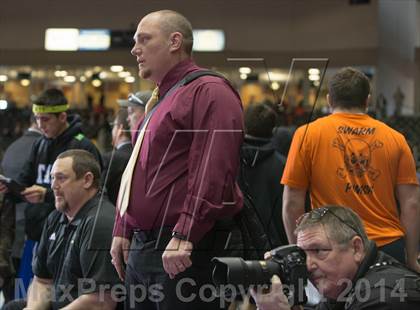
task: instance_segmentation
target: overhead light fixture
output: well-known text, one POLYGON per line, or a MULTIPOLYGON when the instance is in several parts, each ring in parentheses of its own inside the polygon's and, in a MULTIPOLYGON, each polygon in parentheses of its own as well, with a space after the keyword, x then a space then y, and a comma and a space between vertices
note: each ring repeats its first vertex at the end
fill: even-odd
POLYGON ((65 77, 67 75, 67 71, 63 70, 56 70, 54 73, 55 76, 58 77, 65 77))
POLYGON ((74 76, 72 76, 68 75, 70 76, 65 76, 63 79, 64 81, 70 83, 74 83, 76 81, 76 77, 74 76))
POLYGON ((20 84, 25 87, 29 86, 30 84, 31 83, 29 79, 22 79, 21 81, 20 79, 20 84))
POLYGON ((320 74, 320 70, 317 68, 312 68, 308 69, 308 74, 311 75, 318 75, 320 74))
POLYGON ((124 70, 124 67, 120 65, 112 65, 110 68, 111 71, 114 72, 120 72, 124 70))
POLYGON ((271 88, 274 90, 278 90, 280 87, 279 83, 277 82, 272 82, 271 84, 271 88))
POLYGON ((30 80, 31 78, 31 73, 29 72, 18 72, 17 77, 17 78, 20 82, 21 85, 25 87, 29 86, 31 82, 30 80))
POLYGON ((239 70, 240 73, 243 74, 250 74, 252 72, 251 68, 247 67, 240 67, 239 70))
POLYGON ((111 44, 111 39, 110 30, 106 29, 88 29, 66 28, 47 28, 45 34, 44 49, 50 51, 56 51, 99 50, 108 50, 111 44))
POLYGON ((245 80, 247 79, 248 75, 244 73, 243 73, 241 74, 240 75, 240 79, 245 80))
POLYGON ((0 82, 6 82, 8 80, 8 76, 6 75, 0 75, 0 82))
POLYGON ((99 73, 99 77, 100 79, 104 79, 107 78, 108 75, 107 72, 103 71, 99 73))
POLYGON ((78 42, 79 30, 75 28, 48 28, 45 32, 45 39, 44 46, 45 50, 52 51, 77 51, 78 47, 78 42))
POLYGON ((127 71, 121 71, 123 72, 119 72, 118 75, 120 78, 124 78, 132 75, 131 74, 131 73, 127 71))
POLYGON ((86 82, 87 78, 84 76, 82 76, 79 78, 80 82, 86 82))
POLYGON ((318 81, 320 80, 320 76, 317 74, 312 74, 308 76, 308 79, 311 81, 318 81))
POLYGON ((91 82, 94 87, 100 87, 102 84, 101 80, 97 79, 93 79, 95 80, 91 80, 93 81, 91 82))
POLYGON ((110 31, 106 29, 80 29, 78 35, 78 50, 93 51, 108 50, 111 44, 111 40, 110 31))
POLYGON ((0 100, 0 110, 6 110, 8 106, 8 104, 7 100, 0 100))
POLYGON ((193 45, 193 50, 203 52, 210 52, 223 51, 225 46, 225 35, 223 30, 207 29, 200 29, 198 30, 193 30, 193 36, 194 40, 193 45))
POLYGON ((133 83, 135 82, 135 78, 132 76, 128 76, 124 78, 124 81, 127 83, 133 83))

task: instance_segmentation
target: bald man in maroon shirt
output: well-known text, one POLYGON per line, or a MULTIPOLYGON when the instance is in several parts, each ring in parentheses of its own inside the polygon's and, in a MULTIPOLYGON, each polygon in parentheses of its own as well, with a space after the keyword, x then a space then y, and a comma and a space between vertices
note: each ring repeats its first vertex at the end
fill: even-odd
POLYGON ((193 39, 191 23, 177 12, 166 10, 149 13, 140 22, 134 37, 135 44, 131 52, 137 59, 140 77, 155 82, 159 88, 160 101, 150 118, 133 173, 127 212, 118 212, 114 229, 114 238, 111 252, 114 264, 121 278, 125 278, 127 289, 140 285, 148 293, 146 298, 137 298, 129 294, 125 309, 214 309, 221 306, 217 297, 204 298, 200 292, 200 287, 211 282, 211 256, 223 253, 223 245, 217 253, 214 241, 224 244, 227 234, 216 236, 216 224, 232 218, 242 207, 242 198, 236 179, 239 162, 239 153, 243 138, 243 125, 242 106, 239 96, 226 80, 213 76, 201 76, 185 86, 170 90, 173 86, 191 73, 202 70, 191 59, 193 39))

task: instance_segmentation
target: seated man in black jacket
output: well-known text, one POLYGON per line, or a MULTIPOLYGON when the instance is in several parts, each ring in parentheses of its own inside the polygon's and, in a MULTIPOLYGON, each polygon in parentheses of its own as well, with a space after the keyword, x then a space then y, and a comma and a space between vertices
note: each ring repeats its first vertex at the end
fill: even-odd
MULTIPOLYGON (((379 309, 383 310, 392 309, 419 309, 420 299, 420 275, 410 270, 393 258, 378 250, 373 242, 368 240, 360 218, 349 208, 331 206, 317 209, 303 215, 298 221, 296 230, 297 238, 297 245, 306 252, 306 263, 309 274, 309 278, 324 298, 316 309, 322 310, 331 309, 379 309)), ((260 310, 277 310, 290 309, 287 299, 282 290, 282 285, 278 276, 273 276, 271 292, 267 294, 252 292, 254 298, 260 310)))
POLYGON ((70 150, 60 154, 51 169, 52 187, 55 198, 55 209, 49 216, 44 227, 33 265, 34 279, 29 289, 27 301, 21 300, 12 301, 5 306, 5 310, 28 309, 85 309, 114 309, 119 297, 111 294, 117 286, 121 286, 117 273, 111 263, 110 249, 115 211, 114 207, 107 199, 101 199, 99 191, 100 175, 99 164, 90 152, 83 150, 70 150))

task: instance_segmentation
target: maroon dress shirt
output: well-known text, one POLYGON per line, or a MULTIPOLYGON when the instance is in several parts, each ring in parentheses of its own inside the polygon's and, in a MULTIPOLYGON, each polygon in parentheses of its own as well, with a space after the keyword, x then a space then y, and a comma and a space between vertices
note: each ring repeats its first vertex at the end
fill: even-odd
MULTIPOLYGON (((152 230, 164 226, 184 235, 195 244, 213 227, 216 220, 231 217, 242 208, 242 196, 236 181, 239 164, 239 153, 243 138, 243 118, 241 101, 237 93, 222 79, 212 76, 203 76, 176 90, 162 100, 152 116, 147 129, 133 175, 128 209, 122 218, 117 211, 113 236, 131 237, 134 230, 152 230)), ((189 73, 200 70, 191 60, 184 60, 171 69, 164 78, 159 86, 160 99, 174 85, 189 73)))

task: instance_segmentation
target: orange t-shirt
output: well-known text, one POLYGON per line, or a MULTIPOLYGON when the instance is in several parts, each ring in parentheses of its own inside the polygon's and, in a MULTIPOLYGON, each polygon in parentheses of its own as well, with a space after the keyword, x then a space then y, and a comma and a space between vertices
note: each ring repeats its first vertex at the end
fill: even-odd
POLYGON ((310 189, 311 204, 313 208, 334 204, 352 208, 363 220, 368 237, 376 242, 379 247, 396 240, 405 234, 400 223, 396 205, 395 188, 396 184, 418 184, 413 156, 404 136, 383 123, 364 114, 337 113, 319 119, 298 129, 294 136, 281 182, 290 187, 310 189))

